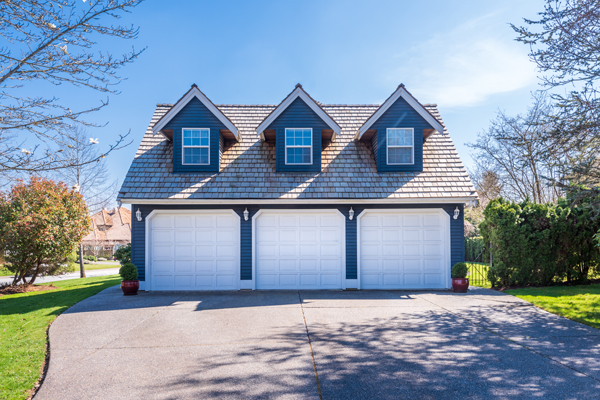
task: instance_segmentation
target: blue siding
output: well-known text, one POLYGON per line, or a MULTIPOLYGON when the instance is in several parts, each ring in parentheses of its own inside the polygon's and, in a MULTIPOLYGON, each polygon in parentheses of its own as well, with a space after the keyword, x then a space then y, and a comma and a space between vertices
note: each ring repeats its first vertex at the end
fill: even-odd
POLYGON ((373 142, 375 145, 374 150, 377 167, 379 172, 419 171, 423 171, 423 129, 432 129, 431 125, 401 97, 369 128, 378 130, 375 134, 377 137, 373 142), (387 128, 414 128, 414 165, 387 165, 387 138, 386 132, 387 128))
POLYGON ((291 103, 267 129, 276 129, 276 172, 321 172, 321 161, 322 141, 321 129, 331 129, 302 99, 298 98, 291 103), (313 161, 312 165, 285 165, 285 128, 313 128, 313 161))
POLYGON ((220 130, 227 129, 215 115, 207 108, 202 103, 199 99, 194 98, 171 119, 164 129, 173 129, 173 172, 177 173, 188 172, 219 172, 222 146, 221 145, 222 137, 220 130), (210 165, 182 165, 182 128, 210 128, 210 165))
POLYGON ((378 160, 378 156, 377 147, 378 147, 377 142, 377 134, 375 134, 372 136, 371 143, 374 157, 376 165, 377 165, 378 160))
POLYGON ((139 208, 142 213, 142 221, 138 222, 134 216, 132 220, 132 261, 138 268, 140 280, 144 281, 145 251, 145 222, 147 215, 156 209, 187 209, 191 210, 204 209, 220 210, 225 209, 233 209, 241 218, 241 237, 240 272, 242 280, 252 280, 252 216, 261 209, 328 209, 337 208, 346 218, 346 279, 357 279, 357 217, 365 209, 414 208, 443 208, 451 217, 450 232, 451 238, 451 265, 464 260, 464 235, 463 204, 385 204, 352 206, 355 213, 352 222, 347 217, 351 206, 321 205, 310 205, 247 205, 250 215, 248 221, 243 220, 243 212, 246 206, 210 205, 212 206, 192 205, 132 205, 132 211, 133 215, 139 208), (461 211, 460 216, 456 221, 453 217, 454 209, 458 206, 461 211))

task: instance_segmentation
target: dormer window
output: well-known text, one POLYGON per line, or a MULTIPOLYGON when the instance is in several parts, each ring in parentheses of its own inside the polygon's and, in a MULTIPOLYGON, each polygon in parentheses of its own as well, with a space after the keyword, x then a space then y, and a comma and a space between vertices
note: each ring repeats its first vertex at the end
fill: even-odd
POLYGON ((285 128, 285 161, 286 165, 296 165, 303 164, 308 165, 312 164, 312 128, 285 128))
POLYGON ((182 131, 183 139, 182 143, 183 149, 183 165, 208 165, 210 161, 209 153, 210 155, 210 129, 206 128, 183 128, 182 131))
POLYGON ((387 165, 410 165, 414 164, 414 128, 387 128, 387 165))

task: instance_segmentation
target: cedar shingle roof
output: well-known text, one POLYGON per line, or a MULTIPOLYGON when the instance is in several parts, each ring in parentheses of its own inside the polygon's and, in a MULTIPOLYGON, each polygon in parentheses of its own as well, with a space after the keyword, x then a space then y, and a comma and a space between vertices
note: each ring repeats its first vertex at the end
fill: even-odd
POLYGON ((93 229, 83 238, 83 242, 96 242, 100 241, 115 242, 127 242, 131 241, 131 210, 122 207, 109 210, 104 209, 91 216, 93 229))
MULTIPOLYGON (((446 129, 443 134, 433 133, 424 144, 424 168, 422 172, 378 173, 370 144, 354 140, 357 131, 377 109, 379 105, 320 105, 341 126, 342 131, 335 141, 329 144, 322 152, 322 171, 318 173, 275 173, 275 144, 261 141, 256 132, 257 127, 276 107, 271 105, 220 105, 216 106, 237 126, 241 135, 241 141, 225 148, 219 173, 194 173, 172 174, 172 145, 163 135, 152 135, 152 127, 172 106, 167 104, 158 104, 154 114, 124 181, 118 196, 118 200, 187 199, 357 199, 455 198, 476 197, 475 191, 466 170, 446 129)), ((427 110, 443 124, 436 105, 423 105, 427 110)))

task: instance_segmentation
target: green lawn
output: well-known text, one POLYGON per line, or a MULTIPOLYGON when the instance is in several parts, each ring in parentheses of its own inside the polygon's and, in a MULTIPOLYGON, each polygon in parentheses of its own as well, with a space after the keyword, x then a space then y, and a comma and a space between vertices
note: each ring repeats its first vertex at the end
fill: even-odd
POLYGON ((505 292, 527 301, 542 309, 584 324, 600 329, 600 284, 594 284, 590 285, 570 286, 560 286, 536 288, 530 288, 507 290, 505 292))
POLYGON ((467 262, 468 270, 469 285, 487 288, 491 288, 491 284, 487 278, 487 272, 489 268, 489 264, 483 263, 467 262))
POLYGON ((60 289, 0 296, 0 399, 26 399, 40 376, 41 370, 45 357, 46 331, 49 324, 61 313, 76 303, 109 287, 119 284, 120 278, 116 275, 111 276, 99 277, 69 280, 51 283, 60 289))

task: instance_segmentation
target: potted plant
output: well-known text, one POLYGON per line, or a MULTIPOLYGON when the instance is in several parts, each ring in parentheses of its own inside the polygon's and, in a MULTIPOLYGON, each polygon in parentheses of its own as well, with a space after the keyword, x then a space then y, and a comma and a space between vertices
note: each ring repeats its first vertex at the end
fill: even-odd
POLYGON ((119 273, 122 279, 121 286, 124 295, 137 295, 139 288, 138 271, 134 264, 130 263, 125 263, 120 267, 119 273))
POLYGON ((468 268, 466 264, 462 262, 459 262, 454 265, 451 270, 452 281, 452 285, 454 292, 461 293, 466 293, 468 289, 469 285, 469 280, 470 279, 466 278, 468 272, 468 268))

